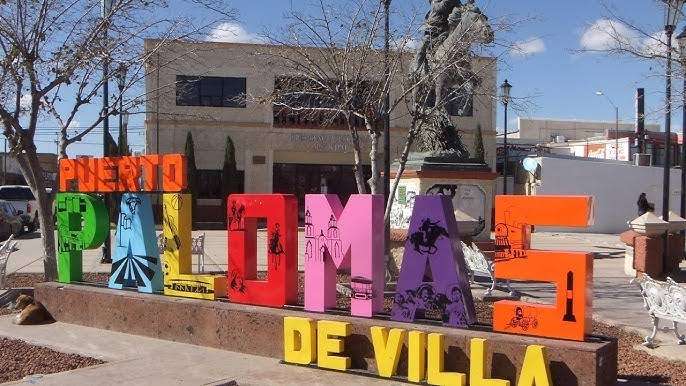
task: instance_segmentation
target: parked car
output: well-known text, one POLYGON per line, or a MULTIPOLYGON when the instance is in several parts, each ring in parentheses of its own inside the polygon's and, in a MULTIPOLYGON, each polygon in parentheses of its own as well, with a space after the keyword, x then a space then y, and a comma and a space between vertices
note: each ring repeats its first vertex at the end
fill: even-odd
POLYGON ((11 203, 7 201, 0 201, 0 240, 6 240, 11 235, 19 236, 23 232, 24 226, 22 222, 21 217, 11 203))
POLYGON ((38 206, 35 198, 29 186, 13 185, 5 185, 0 187, 0 199, 9 202, 15 208, 16 212, 20 215, 23 225, 27 227, 28 232, 33 232, 38 229, 39 225, 38 212, 38 206))

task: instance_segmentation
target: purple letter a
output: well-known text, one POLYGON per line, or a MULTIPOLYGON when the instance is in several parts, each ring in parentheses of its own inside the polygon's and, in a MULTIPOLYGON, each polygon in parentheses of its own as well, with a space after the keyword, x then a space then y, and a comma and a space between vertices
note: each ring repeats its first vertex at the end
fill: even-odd
POLYGON ((459 247, 459 237, 451 199, 448 195, 416 196, 407 238, 402 265, 391 315, 392 319, 398 321, 413 322, 418 310, 440 312, 445 325, 456 327, 465 327, 476 322, 475 310, 467 273, 467 269, 462 251, 459 247), (425 273, 429 273, 433 281, 424 282, 425 273), (426 270, 428 262, 430 270, 426 270))

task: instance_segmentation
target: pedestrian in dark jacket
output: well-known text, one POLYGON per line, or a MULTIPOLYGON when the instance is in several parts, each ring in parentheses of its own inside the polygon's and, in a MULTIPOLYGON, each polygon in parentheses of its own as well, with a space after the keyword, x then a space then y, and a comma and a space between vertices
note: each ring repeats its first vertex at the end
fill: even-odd
POLYGON ((638 211, 638 216, 641 216, 646 213, 654 211, 654 204, 648 202, 647 198, 646 193, 641 193, 639 196, 637 203, 638 211))

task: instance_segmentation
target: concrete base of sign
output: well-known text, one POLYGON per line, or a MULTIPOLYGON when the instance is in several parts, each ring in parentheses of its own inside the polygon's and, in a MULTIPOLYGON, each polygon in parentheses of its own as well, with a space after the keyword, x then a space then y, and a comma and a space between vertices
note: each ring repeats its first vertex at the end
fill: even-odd
MULTIPOLYGON (((425 324, 412 324, 329 314, 308 313, 292 309, 275 309, 212 301, 170 297, 96 287, 55 283, 45 283, 35 286, 35 296, 58 321, 162 339, 276 358, 283 358, 283 320, 285 316, 307 317, 316 320, 348 321, 352 325, 351 336, 345 339, 345 351, 352 361, 352 368, 377 373, 369 327, 379 326, 445 334, 445 371, 469 372, 469 342, 472 337, 488 339, 487 364, 493 378, 507 379, 516 385, 516 377, 522 366, 526 347, 533 344, 546 346, 553 384, 570 386, 615 385, 617 376, 617 341, 594 337, 586 342, 575 342, 493 333, 485 330, 463 330, 425 324)), ((407 367, 407 348, 403 347, 399 367, 399 375, 404 375, 407 367)))

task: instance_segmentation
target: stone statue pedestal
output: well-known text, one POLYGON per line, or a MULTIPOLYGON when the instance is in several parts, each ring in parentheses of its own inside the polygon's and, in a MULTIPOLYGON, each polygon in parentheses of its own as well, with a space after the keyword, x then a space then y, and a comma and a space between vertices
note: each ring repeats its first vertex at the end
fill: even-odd
MULTIPOLYGON (((442 194, 451 196, 459 231, 461 237, 476 240, 490 240, 495 182, 497 174, 486 164, 461 159, 455 156, 430 153, 411 153, 400 181, 394 197, 394 203, 391 215, 391 228, 395 230, 407 230, 412 212, 415 196, 427 194, 442 194)), ((392 166, 392 170, 397 170, 397 163, 392 166)), ((390 177, 395 179, 395 172, 390 177)))

